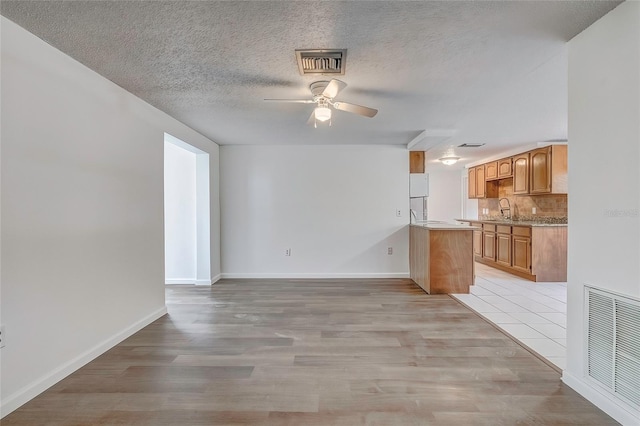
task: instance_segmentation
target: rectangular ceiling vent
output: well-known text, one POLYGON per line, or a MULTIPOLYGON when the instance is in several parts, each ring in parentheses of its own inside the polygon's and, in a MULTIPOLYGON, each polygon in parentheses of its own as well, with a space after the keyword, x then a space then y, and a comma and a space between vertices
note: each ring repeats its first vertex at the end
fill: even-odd
POLYGON ((346 49, 328 49, 324 50, 318 49, 297 49, 296 54, 298 67, 301 75, 344 75, 346 62, 346 49))
POLYGON ((586 351, 587 375, 613 395, 636 409, 640 409, 640 336, 638 332, 640 328, 640 301, 591 287, 585 287, 586 295, 586 310, 587 346, 586 351))
POLYGON ((485 143, 465 143, 458 146, 460 148, 477 148, 485 145, 485 143))

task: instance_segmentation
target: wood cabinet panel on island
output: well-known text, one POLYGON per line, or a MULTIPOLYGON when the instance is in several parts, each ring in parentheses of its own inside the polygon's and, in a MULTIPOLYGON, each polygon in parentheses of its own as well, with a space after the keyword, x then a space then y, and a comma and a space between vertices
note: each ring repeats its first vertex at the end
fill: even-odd
POLYGON ((473 228, 460 225, 437 227, 410 225, 410 251, 409 255, 410 271, 410 277, 429 294, 469 293, 469 286, 474 284, 473 237, 473 228))

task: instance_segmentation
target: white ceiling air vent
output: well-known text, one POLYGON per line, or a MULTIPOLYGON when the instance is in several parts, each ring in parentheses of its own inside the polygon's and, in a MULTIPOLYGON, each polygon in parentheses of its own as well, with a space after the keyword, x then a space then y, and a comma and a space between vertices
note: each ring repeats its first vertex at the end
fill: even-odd
POLYGON ((485 145, 485 143, 465 143, 460 145, 457 147, 464 148, 477 148, 485 145))
POLYGON ((346 49, 328 49, 324 50, 318 49, 297 49, 296 54, 298 67, 301 75, 344 75, 346 63, 346 49))

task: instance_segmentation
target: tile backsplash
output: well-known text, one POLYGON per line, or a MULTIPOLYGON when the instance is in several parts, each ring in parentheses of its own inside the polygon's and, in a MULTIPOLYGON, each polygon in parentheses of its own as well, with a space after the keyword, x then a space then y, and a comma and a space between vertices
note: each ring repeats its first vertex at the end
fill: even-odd
POLYGON ((482 216, 483 209, 487 208, 489 212, 488 216, 500 216, 498 199, 501 198, 507 198, 510 202, 512 218, 551 217, 567 217, 568 213, 567 206, 567 194, 539 195, 532 196, 524 195, 513 195, 513 180, 510 178, 499 181, 499 198, 485 199, 478 199, 478 213, 482 216), (531 213, 534 206, 536 209, 536 214, 531 213))

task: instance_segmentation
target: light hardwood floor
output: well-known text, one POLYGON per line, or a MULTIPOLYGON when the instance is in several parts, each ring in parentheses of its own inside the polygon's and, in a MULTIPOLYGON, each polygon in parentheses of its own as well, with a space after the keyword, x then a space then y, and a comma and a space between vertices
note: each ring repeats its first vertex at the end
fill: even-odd
POLYGON ((167 304, 169 313, 1 420, 2 425, 87 425, 110 424, 151 425, 209 425, 214 424, 369 425, 609 425, 615 422, 561 382, 559 374, 466 307, 447 295, 429 296, 410 280, 223 280, 211 287, 167 286, 167 304))

